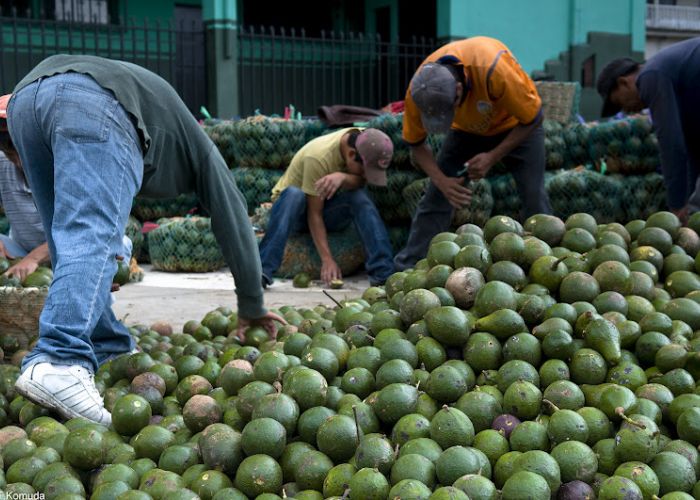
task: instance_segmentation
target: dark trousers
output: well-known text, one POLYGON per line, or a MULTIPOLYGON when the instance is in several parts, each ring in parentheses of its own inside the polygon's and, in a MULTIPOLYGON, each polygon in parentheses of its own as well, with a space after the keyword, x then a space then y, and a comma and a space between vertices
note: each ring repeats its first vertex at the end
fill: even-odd
MULTIPOLYGON (((550 214, 552 210, 544 185, 545 159, 544 136, 543 128, 539 126, 503 159, 515 179, 522 203, 521 216, 525 218, 538 213, 550 214)), ((436 234, 449 230, 454 209, 438 188, 431 181, 417 208, 412 221, 409 238, 405 248, 396 255, 394 262, 397 270, 403 270, 414 266, 417 261, 426 255, 430 241, 436 234)), ((446 137, 437 160, 438 166, 445 175, 453 177, 464 167, 464 163, 479 153, 490 151, 502 141, 507 133, 491 136, 479 136, 456 130, 450 130, 446 137)))

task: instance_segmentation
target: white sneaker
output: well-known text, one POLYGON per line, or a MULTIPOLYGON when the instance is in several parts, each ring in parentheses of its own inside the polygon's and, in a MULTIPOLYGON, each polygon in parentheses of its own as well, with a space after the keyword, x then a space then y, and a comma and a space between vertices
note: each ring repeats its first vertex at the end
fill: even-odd
POLYGON ((111 425, 111 414, 104 407, 103 400, 94 384, 94 378, 88 370, 80 366, 56 365, 49 363, 38 363, 27 368, 16 381, 15 388, 23 396, 41 406, 54 410, 67 419, 78 417, 84 417, 96 423, 107 426, 111 425))

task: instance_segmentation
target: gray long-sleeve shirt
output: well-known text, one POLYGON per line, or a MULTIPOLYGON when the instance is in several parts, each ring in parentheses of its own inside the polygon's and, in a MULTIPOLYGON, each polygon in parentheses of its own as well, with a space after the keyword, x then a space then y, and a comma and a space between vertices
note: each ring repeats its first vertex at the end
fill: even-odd
POLYGON ((222 156, 172 87, 163 78, 137 65, 93 56, 71 55, 56 55, 43 60, 16 86, 15 92, 40 78, 70 72, 86 74, 95 79, 100 86, 113 92, 116 98, 129 114, 139 134, 144 158, 144 175, 139 195, 151 198, 166 198, 193 191, 211 216, 212 228, 227 263, 235 279, 239 314, 247 318, 259 318, 265 314, 261 281, 262 274, 258 250, 253 230, 247 215, 246 204, 222 156))
POLYGON ((642 101, 650 110, 660 149, 661 165, 667 188, 667 202, 670 209, 679 209, 685 206, 695 187, 695 182, 700 169, 700 145, 698 141, 700 137, 700 38, 694 38, 673 45, 659 52, 645 63, 636 80, 636 84, 642 101))

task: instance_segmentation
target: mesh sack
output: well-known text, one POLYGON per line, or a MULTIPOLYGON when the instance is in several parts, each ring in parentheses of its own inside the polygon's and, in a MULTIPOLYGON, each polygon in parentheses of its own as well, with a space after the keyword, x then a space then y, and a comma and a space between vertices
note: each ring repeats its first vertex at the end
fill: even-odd
POLYGON ((185 216, 198 205, 198 199, 194 193, 186 193, 173 198, 162 199, 134 198, 131 212, 135 217, 141 221, 156 220, 160 218, 171 217, 185 216))
POLYGON ((412 217, 415 212, 422 197, 430 181, 428 177, 414 181, 404 188, 402 194, 407 210, 412 217))
POLYGON ((9 220, 8 218, 4 216, 0 216, 0 234, 8 235, 10 227, 9 220))
POLYGON ((623 205, 626 221, 637 219, 646 219, 652 214, 659 211, 667 210, 666 197, 666 190, 664 180, 662 175, 657 173, 635 176, 625 176, 623 186, 624 192, 623 205))
POLYGON ((144 243, 144 236, 142 232, 142 225, 136 218, 130 215, 126 226, 125 233, 131 240, 133 245, 132 256, 139 260, 144 243))
MULTIPOLYGON (((290 278, 301 272, 307 273, 313 279, 320 279, 321 261, 310 233, 298 233, 290 236, 287 242, 282 263, 275 276, 283 278, 290 278)), ((350 224, 342 231, 327 233, 329 247, 334 259, 340 268, 343 276, 349 276, 364 267, 365 257, 363 247, 359 235, 356 230, 354 224, 350 224)))
POLYGON ((368 186, 368 192, 378 209, 384 222, 391 224, 396 224, 409 221, 412 214, 404 200, 403 193, 404 189, 413 182, 425 176, 414 170, 399 170, 393 169, 388 172, 387 179, 387 186, 383 187, 373 186, 368 186))
POLYGON ((493 201, 492 215, 503 215, 508 216, 516 220, 520 220, 520 216, 522 205, 516 183, 514 177, 509 173, 486 178, 491 186, 493 201))
POLYGON ((18 341, 20 349, 25 349, 28 345, 39 334, 39 319, 49 288, 47 287, 31 288, 0 287, 0 332, 4 335, 15 337, 18 341))
POLYGON ((326 125, 322 121, 318 119, 311 119, 300 122, 303 124, 305 132, 304 137, 304 144, 319 136, 324 135, 328 129, 326 125))
POLYGON ((571 168, 582 165, 588 164, 592 162, 589 152, 588 142, 589 131, 590 127, 585 124, 575 123, 566 127, 562 132, 568 154, 563 168, 571 168))
POLYGON ((220 248, 212 231, 210 219, 203 217, 192 217, 190 218, 175 218, 163 223, 156 229, 148 233, 149 256, 154 268, 165 271, 208 272, 220 269, 225 263, 220 248))
POLYGON ((604 158, 608 172, 626 175, 636 175, 654 172, 659 164, 658 142, 652 131, 652 127, 649 117, 642 115, 590 124, 588 134, 588 145, 590 158, 599 166, 604 158))
POLYGON ((408 240, 409 235, 410 231, 410 225, 402 225, 400 226, 393 226, 387 227, 387 231, 389 236, 394 254, 398 253, 401 250, 405 247, 408 240))
POLYGON ((217 147, 229 168, 233 168, 236 164, 235 149, 234 151, 233 126, 234 122, 230 120, 221 120, 213 123, 209 122, 205 123, 204 130, 217 147))
POLYGON ((491 216, 494 205, 494 199, 492 193, 491 185, 487 179, 481 179, 480 180, 471 182, 472 198, 470 206, 455 211, 452 220, 452 225, 458 227, 466 223, 470 223, 482 226, 486 223, 491 216))
MULTIPOLYGON (((367 127, 375 128, 384 132, 390 137, 394 146, 394 152, 392 160, 392 167, 402 169, 413 169, 410 154, 410 148, 407 143, 403 140, 402 134, 403 122, 403 114, 383 114, 374 118, 368 122, 367 127)), ((438 155, 444 138, 444 135, 429 135, 427 140, 432 150, 435 157, 438 155)))
POLYGON ((260 168, 283 169, 288 166, 295 153, 306 143, 306 128, 303 122, 298 120, 288 120, 257 115, 233 123, 233 131, 232 136, 234 155, 239 166, 260 168))
POLYGON ((251 217, 251 223, 256 231, 266 231, 268 225, 270 213, 272 208, 272 203, 268 203, 266 202, 255 208, 253 215, 251 217))
POLYGON ((545 147, 546 169, 553 170, 564 168, 568 161, 567 145, 564 136, 564 128, 559 122, 551 120, 545 120, 543 126, 545 134, 545 140, 544 138, 545 147))
POLYGON ((261 168, 234 168, 232 172, 238 188, 245 198, 249 214, 254 214, 255 208, 262 204, 271 200, 272 189, 282 176, 284 172, 279 170, 273 170, 261 168))
POLYGON ((575 213, 583 212, 594 216, 599 223, 608 223, 616 221, 621 212, 621 198, 624 194, 622 188, 623 184, 617 179, 610 176, 606 176, 594 171, 585 169, 572 169, 574 170, 563 171, 546 179, 546 187, 555 216, 565 219, 575 213))
MULTIPOLYGON (((452 220, 452 226, 458 226, 467 223, 472 223, 482 225, 490 218, 494 203, 491 186, 488 180, 482 179, 473 183, 472 190, 472 201, 469 207, 463 208, 454 212, 452 220)), ((429 178, 426 177, 415 181, 408 185, 402 192, 404 203, 411 217, 412 218, 424 193, 428 186, 429 178)))

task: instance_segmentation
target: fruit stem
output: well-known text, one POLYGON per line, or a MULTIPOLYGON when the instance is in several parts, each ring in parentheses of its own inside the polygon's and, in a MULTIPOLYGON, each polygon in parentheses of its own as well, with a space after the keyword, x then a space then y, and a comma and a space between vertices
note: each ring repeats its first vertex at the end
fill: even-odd
POLYGON ((561 409, 558 407, 552 402, 546 399, 541 400, 548 405, 555 411, 559 411, 561 409))
POLYGON ((615 409, 615 413, 620 416, 623 420, 629 424, 637 427, 641 429, 646 429, 645 425, 632 419, 628 417, 624 414, 624 408, 622 407, 618 407, 615 409))
POLYGON ((343 493, 343 494, 341 498, 343 499, 347 499, 350 492, 350 490, 348 487, 343 493))
POLYGON ((325 290, 322 290, 323 293, 329 298, 339 307, 342 309, 343 307, 340 303, 325 290))
POLYGON ((275 389, 277 394, 281 394, 282 390, 282 386, 280 382, 279 381, 275 381, 273 384, 273 388, 275 389))
POLYGON ((563 256, 555 261, 552 265, 550 270, 552 271, 556 271, 557 267, 565 260, 574 254, 568 254, 564 256, 563 256))
POLYGON ((356 405, 352 405, 352 409, 356 427, 357 443, 359 444, 361 440, 361 428, 359 422, 356 405))

